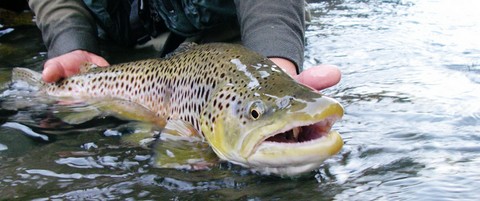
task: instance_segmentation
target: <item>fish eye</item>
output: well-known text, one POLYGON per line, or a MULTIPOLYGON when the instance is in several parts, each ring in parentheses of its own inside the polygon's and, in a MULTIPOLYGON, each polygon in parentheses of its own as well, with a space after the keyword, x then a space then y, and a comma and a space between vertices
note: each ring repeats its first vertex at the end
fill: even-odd
POLYGON ((260 115, 256 109, 252 109, 251 112, 251 117, 254 119, 258 119, 260 115))
POLYGON ((256 120, 260 118, 264 112, 265 110, 263 102, 259 101, 255 101, 251 103, 249 107, 249 112, 248 116, 253 120, 256 120))

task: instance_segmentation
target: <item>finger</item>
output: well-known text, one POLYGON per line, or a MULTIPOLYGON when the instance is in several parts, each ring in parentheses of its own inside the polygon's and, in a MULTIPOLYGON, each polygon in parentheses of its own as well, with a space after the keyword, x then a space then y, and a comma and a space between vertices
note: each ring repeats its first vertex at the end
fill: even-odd
POLYGON ((90 54, 89 57, 90 55, 90 62, 96 64, 98 66, 103 67, 111 65, 102 57, 98 56, 94 54, 90 54))
POLYGON ((64 77, 65 77, 65 73, 60 63, 54 60, 48 60, 44 65, 44 69, 42 73, 42 78, 45 82, 50 83, 55 82, 64 77))
POLYGON ((297 76, 297 80, 301 83, 302 83, 317 90, 321 90, 332 86, 337 84, 340 80, 341 79, 341 75, 340 71, 337 66, 332 65, 328 65, 322 64, 324 65, 315 66, 303 71, 302 73, 297 76))

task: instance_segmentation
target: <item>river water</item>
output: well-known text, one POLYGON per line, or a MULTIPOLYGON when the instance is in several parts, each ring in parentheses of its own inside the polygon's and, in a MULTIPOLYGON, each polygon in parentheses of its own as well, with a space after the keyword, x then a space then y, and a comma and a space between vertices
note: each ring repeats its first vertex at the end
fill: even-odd
POLYGON ((45 54, 38 31, 31 27, 18 27, 12 32, 0 37, 0 86, 2 90, 0 116, 0 183, 0 199, 87 199, 222 200, 333 200, 475 200, 479 198, 480 174, 480 31, 480 2, 464 0, 377 0, 355 0, 333 1, 309 1, 313 18, 308 28, 305 66, 327 63, 340 66, 343 76, 340 84, 323 92, 334 97, 345 106, 346 113, 343 119, 335 125, 345 139, 345 146, 339 154, 328 160, 316 171, 296 179, 285 179, 253 174, 242 168, 224 162, 209 171, 184 171, 154 168, 149 165, 150 151, 119 146, 119 138, 103 135, 106 130, 126 123, 109 117, 75 127, 61 122, 53 112, 63 107, 47 101, 28 98, 28 94, 6 90, 12 66, 26 66, 40 71, 45 54), (41 133, 46 136, 26 136, 41 133), (41 137, 49 137, 47 142, 41 137))

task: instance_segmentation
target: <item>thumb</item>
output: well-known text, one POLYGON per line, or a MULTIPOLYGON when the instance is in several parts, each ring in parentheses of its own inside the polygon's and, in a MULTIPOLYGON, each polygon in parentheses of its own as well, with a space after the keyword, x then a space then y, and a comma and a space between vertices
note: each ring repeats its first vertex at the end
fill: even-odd
POLYGON ((332 86, 336 84, 340 81, 341 77, 341 73, 337 66, 331 65, 322 64, 322 65, 312 67, 305 70, 300 74, 296 77, 298 81, 317 90, 321 90, 332 86))
POLYGON ((90 53, 89 54, 89 62, 90 62, 97 65, 101 67, 109 66, 110 65, 104 58, 94 54, 90 53))
POLYGON ((54 60, 48 60, 44 65, 44 69, 42 73, 42 78, 45 82, 50 83, 58 81, 61 78, 65 77, 65 72, 63 68, 62 67, 61 63, 58 62, 54 60))

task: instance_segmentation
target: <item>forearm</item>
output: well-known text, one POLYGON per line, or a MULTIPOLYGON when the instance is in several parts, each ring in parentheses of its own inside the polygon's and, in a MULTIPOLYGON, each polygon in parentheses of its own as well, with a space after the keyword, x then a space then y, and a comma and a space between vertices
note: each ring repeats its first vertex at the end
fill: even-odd
POLYGON ((237 13, 241 29, 242 42, 245 46, 266 56, 272 58, 283 58, 289 60, 295 64, 299 71, 301 71, 304 57, 304 2, 296 0, 276 0, 272 1, 264 0, 234 0, 237 8, 237 13))
POLYGON ((36 15, 36 21, 37 25, 41 31, 44 42, 47 47, 49 59, 75 50, 86 50, 86 51, 98 54, 99 51, 96 39, 96 27, 95 22, 89 12, 84 6, 82 0, 29 0, 29 6, 36 15))

